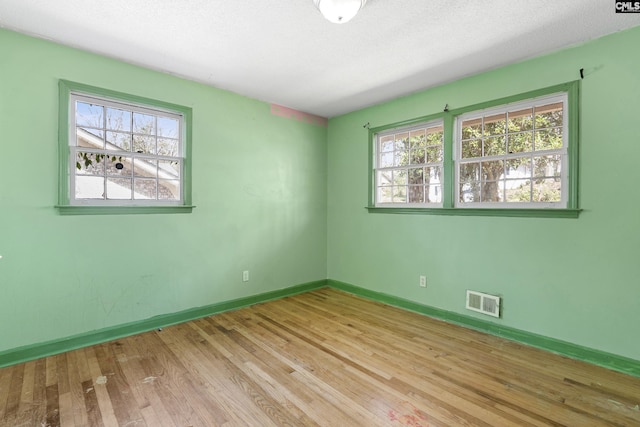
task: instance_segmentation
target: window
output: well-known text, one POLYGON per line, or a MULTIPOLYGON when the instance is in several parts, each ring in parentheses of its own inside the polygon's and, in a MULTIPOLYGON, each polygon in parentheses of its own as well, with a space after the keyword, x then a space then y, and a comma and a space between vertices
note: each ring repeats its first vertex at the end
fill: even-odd
POLYGON ((443 125, 441 120, 432 122, 391 130, 378 134, 376 138, 376 205, 399 206, 442 206, 443 125))
POLYGON ((69 82, 61 81, 60 148, 60 207, 62 213, 103 213, 178 212, 190 209, 190 161, 189 157, 191 112, 188 108, 69 82))
POLYGON ((455 157, 456 169, 456 207, 490 206, 499 208, 520 206, 554 208, 566 206, 567 194, 567 122, 564 118, 567 107, 566 94, 562 94, 466 114, 456 117, 455 157))
POLYGON ((369 212, 418 213, 432 214, 555 217, 577 217, 579 212, 577 195, 578 95, 579 81, 445 112, 404 122, 370 129, 371 167, 369 212))

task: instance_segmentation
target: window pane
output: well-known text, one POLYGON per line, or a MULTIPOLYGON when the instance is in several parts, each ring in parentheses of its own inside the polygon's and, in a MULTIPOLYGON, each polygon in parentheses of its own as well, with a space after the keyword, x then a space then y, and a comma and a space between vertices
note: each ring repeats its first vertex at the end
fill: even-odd
POLYGON ((134 158, 134 168, 133 172, 135 177, 142 177, 157 178, 157 160, 144 159, 134 158))
POLYGON ((531 202, 531 180, 520 179, 522 180, 507 180, 505 193, 507 202, 531 202))
POLYGON ((107 155, 106 158, 107 175, 112 176, 122 176, 124 177, 131 176, 132 171, 132 167, 131 167, 133 159, 127 156, 107 155))
POLYGON ((427 129, 427 145, 442 145, 443 143, 443 126, 438 126, 427 129))
POLYGON ((419 129, 421 130, 416 130, 411 132, 410 135, 410 147, 411 149, 424 148, 426 145, 426 130, 424 129, 419 129))
POLYGON ((533 137, 532 132, 523 132, 519 133, 515 133, 509 134, 508 141, 508 152, 511 153, 530 152, 533 148, 533 143, 532 145, 533 137))
POLYGON ((107 131, 107 149, 114 150, 131 151, 131 134, 127 133, 113 132, 107 131))
POLYGON ((133 115, 133 132, 136 133, 151 135, 155 135, 155 116, 134 112, 133 115))
POLYGON ((380 167, 383 168, 389 167, 393 166, 393 162, 394 156, 393 152, 390 152, 386 153, 382 153, 380 157, 380 167))
POLYGON ((427 163, 437 163, 442 161, 442 147, 440 146, 436 146, 434 147, 429 147, 425 150, 427 150, 427 163))
POLYGON ((180 181, 176 180, 158 180, 158 199, 169 200, 180 200, 180 181))
POLYGON ((529 178, 532 176, 531 171, 531 157, 521 157, 519 158, 506 159, 506 177, 511 179, 518 178, 529 178))
POLYGON ((484 136, 497 135, 502 135, 506 133, 506 113, 499 114, 490 116, 484 118, 484 136))
POLYGON ((408 181, 408 175, 406 170, 397 170, 393 171, 393 184, 396 185, 406 185, 408 181))
POLYGON ((442 181, 442 167, 438 166, 433 166, 429 167, 425 167, 424 179, 426 183, 432 182, 437 183, 441 183, 442 181))
POLYGON ((75 165, 76 169, 75 171, 76 175, 97 175, 104 176, 104 166, 105 162, 102 160, 102 156, 94 153, 78 152, 76 156, 76 163, 75 165))
POLYGON ((513 111, 508 113, 509 120, 508 124, 508 128, 509 132, 515 132, 528 131, 533 128, 533 108, 528 108, 523 110, 513 111))
POLYGON ((76 104, 76 125, 79 127, 90 127, 104 129, 104 106, 77 101, 76 104))
POLYGON ((156 193, 157 183, 155 179, 134 179, 134 199, 156 199, 156 193))
POLYGON ((560 103, 556 103, 540 106, 535 107, 535 125, 536 129, 539 129, 553 127, 558 127, 562 126, 563 122, 563 105, 560 101, 560 103))
POLYGON ((151 154, 156 154, 156 142, 155 137, 151 136, 133 135, 133 151, 138 153, 151 154))
POLYGON ((393 188, 392 201, 395 203, 406 203, 407 199, 407 190, 406 186, 398 186, 396 187, 391 187, 393 188))
POLYGON ((409 169, 408 178, 408 183, 411 184, 423 184, 424 180, 424 172, 423 168, 411 168, 413 169, 409 169))
POLYGON ((421 186, 409 186, 409 203, 423 203, 424 201, 424 186, 420 185, 421 186))
POLYGON ((158 117, 157 122, 158 137, 159 136, 171 138, 179 138, 179 124, 177 119, 170 118, 166 117, 158 117))
POLYGON ((392 172, 390 171, 384 171, 380 172, 380 170, 377 174, 377 185, 380 186, 388 186, 392 185, 392 172))
POLYGON ((394 166, 405 166, 409 164, 409 151, 405 150, 403 151, 395 151, 394 164, 394 166))
POLYGON ((462 158, 470 158, 481 157, 482 153, 482 149, 481 145, 482 141, 481 139, 473 139, 475 140, 462 141, 462 158))
POLYGON ((170 156, 179 157, 179 140, 163 138, 159 138, 158 141, 157 154, 164 156, 170 156))
POLYGON ((480 163, 465 163, 460 166, 460 181, 480 181, 480 163))
POLYGON ((76 146, 83 147, 88 147, 100 149, 104 149, 104 131, 95 129, 85 128, 76 128, 76 146))
POLYGON ((545 150, 558 149, 562 148, 563 143, 562 138, 562 128, 553 128, 535 132, 535 151, 545 150))
POLYGON ((480 181, 473 181, 459 184, 459 201, 463 203, 480 202, 480 181))
POLYGON ((426 185, 426 202, 433 203, 441 203, 442 201, 442 196, 441 185, 426 185))
POLYGON ((532 197, 534 202, 561 202, 561 183, 559 178, 547 178, 545 179, 538 179, 533 181, 533 193, 532 197))
POLYGON ((490 161, 482 162, 482 180, 492 181, 497 180, 504 174, 504 161, 500 160, 496 160, 494 161, 490 161))
POLYGON ((504 201, 503 197, 504 181, 488 181, 482 182, 481 197, 483 202, 500 202, 504 201))
POLYGON ((398 150, 407 150, 409 147, 409 133, 403 133, 399 134, 395 134, 395 149, 398 150))
POLYGON ((129 200, 132 198, 131 185, 131 179, 115 178, 109 178, 107 181, 107 199, 118 200, 129 200))
POLYGON ((171 161, 159 160, 158 163, 158 174, 159 178, 170 179, 176 179, 180 178, 181 162, 177 161, 171 161))
POLYGON ((132 115, 131 111, 107 107, 106 125, 107 129, 122 132, 131 132, 131 121, 132 115))
POLYGON ((424 164, 426 161, 426 153, 424 148, 420 149, 417 149, 411 150, 411 156, 410 163, 415 165, 416 164, 424 164))
POLYGON ((381 138, 380 145, 380 151, 383 152, 389 152, 394 150, 394 137, 393 135, 389 135, 381 138))
POLYGON ((535 177, 561 177, 561 155, 553 155, 549 156, 533 157, 534 173, 535 177))
POLYGON ((466 120, 462 122, 462 139, 464 140, 478 138, 482 137, 482 121, 481 117, 476 119, 466 120))
POLYGON ((484 141, 484 156, 489 156, 502 155, 506 153, 505 136, 501 136, 497 137, 486 138, 484 141))
POLYGON ((86 176, 75 176, 75 199, 104 199, 104 177, 86 176))
POLYGON ((392 201, 392 187, 382 187, 378 188, 378 194, 377 201, 381 203, 391 203, 392 201))

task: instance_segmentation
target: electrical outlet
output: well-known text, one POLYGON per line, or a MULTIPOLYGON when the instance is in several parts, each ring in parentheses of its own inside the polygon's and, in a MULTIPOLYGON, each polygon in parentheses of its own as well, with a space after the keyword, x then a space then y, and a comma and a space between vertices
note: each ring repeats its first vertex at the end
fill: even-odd
POLYGON ((249 280, 249 272, 248 270, 244 270, 242 274, 242 278, 243 282, 248 282, 249 280))
POLYGON ((420 276, 419 279, 419 286, 422 287, 426 287, 427 285, 426 276, 420 276))

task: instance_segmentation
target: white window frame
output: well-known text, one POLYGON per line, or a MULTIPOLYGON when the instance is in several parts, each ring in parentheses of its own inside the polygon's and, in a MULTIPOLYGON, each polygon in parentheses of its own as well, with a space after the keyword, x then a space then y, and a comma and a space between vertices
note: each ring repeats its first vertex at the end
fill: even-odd
MULTIPOLYGON (((185 202, 184 184, 186 155, 185 142, 186 130, 184 113, 145 104, 113 99, 109 97, 78 91, 71 91, 69 95, 68 110, 68 192, 68 206, 77 206, 183 206, 185 202), (78 129, 83 127, 76 124, 76 110, 77 102, 81 102, 123 110, 133 113, 140 113, 154 116, 157 124, 157 118, 166 118, 178 120, 178 133, 175 138, 178 142, 178 154, 174 156, 133 152, 133 144, 130 150, 123 150, 103 148, 80 147, 77 143, 78 129), (172 177, 169 173, 158 168, 155 178, 156 186, 156 198, 145 199, 133 197, 134 188, 131 189, 132 193, 132 199, 106 199, 90 198, 84 199, 76 198, 76 187, 78 152, 82 152, 112 156, 127 156, 132 162, 136 160, 174 161, 179 163, 178 177, 176 181, 178 186, 176 199, 164 199, 158 198, 159 183, 163 178, 168 179, 172 177)), ((105 144, 109 144, 106 140, 106 133, 109 129, 106 124, 106 116, 101 127, 95 129, 103 132, 105 144)), ((133 165, 130 166, 132 187, 135 181, 133 177, 133 165)), ((130 131, 122 132, 136 135, 132 125, 130 131)), ((156 130, 153 136, 156 140, 161 138, 156 130)), ((105 173, 104 185, 107 190, 108 180, 105 173)))
MULTIPOLYGON (((570 138, 569 131, 569 107, 568 96, 567 92, 561 92, 497 106, 485 109, 469 112, 456 116, 454 120, 454 130, 453 153, 455 177, 454 182, 454 195, 453 204, 455 208, 465 209, 482 208, 513 209, 560 209, 567 208, 569 188, 568 142, 570 138), (498 202, 460 202, 460 170, 462 164, 473 163, 480 161, 505 160, 512 158, 522 158, 524 153, 506 153, 502 155, 474 157, 475 158, 462 159, 462 123, 468 120, 520 110, 554 103, 562 103, 563 107, 562 140, 562 147, 558 149, 533 151, 526 153, 527 156, 561 155, 560 183, 561 187, 561 196, 559 202, 510 202, 506 201, 498 202)), ((534 127, 531 131, 535 136, 535 119, 534 127)))
POLYGON ((426 153, 426 149, 434 146, 425 146, 425 163, 409 164, 405 166, 398 166, 380 167, 381 145, 382 139, 390 135, 414 131, 420 129, 427 129, 437 127, 442 127, 444 136, 444 123, 442 119, 435 119, 405 126, 396 127, 378 132, 373 139, 373 153, 374 157, 373 162, 374 202, 376 207, 393 208, 393 207, 408 208, 441 208, 443 205, 444 194, 443 193, 444 181, 442 178, 439 184, 440 198, 440 202, 430 202, 412 203, 408 201, 410 184, 407 182, 407 202, 403 203, 383 202, 379 201, 379 190, 381 186, 378 180, 378 172, 384 171, 407 170, 419 167, 439 167, 441 171, 441 176, 444 172, 443 166, 444 154, 444 137, 440 145, 441 153, 441 157, 439 162, 429 162, 426 153))

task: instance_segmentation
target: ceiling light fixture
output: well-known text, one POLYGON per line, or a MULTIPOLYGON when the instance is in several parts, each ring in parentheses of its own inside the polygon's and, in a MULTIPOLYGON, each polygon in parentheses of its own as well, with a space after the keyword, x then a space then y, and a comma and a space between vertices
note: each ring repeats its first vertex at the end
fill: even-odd
POLYGON ((341 24, 349 21, 363 8, 367 1, 368 0, 313 0, 315 5, 327 20, 333 23, 341 24))

